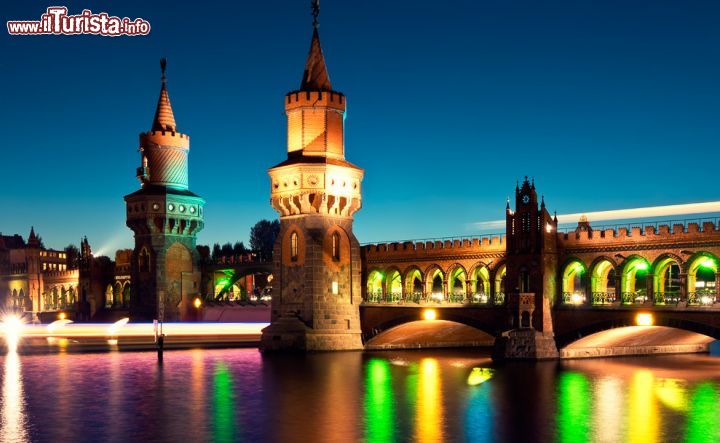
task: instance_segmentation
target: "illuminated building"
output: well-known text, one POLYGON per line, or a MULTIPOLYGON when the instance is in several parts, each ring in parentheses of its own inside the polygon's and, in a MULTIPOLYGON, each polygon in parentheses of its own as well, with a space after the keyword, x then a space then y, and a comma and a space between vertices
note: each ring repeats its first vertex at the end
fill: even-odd
POLYGON ((262 334, 262 347, 267 350, 294 348, 313 350, 362 349, 359 316, 359 306, 362 300, 360 282, 360 247, 352 231, 353 215, 361 206, 361 184, 363 170, 345 160, 344 129, 346 97, 332 88, 320 44, 316 14, 311 44, 300 88, 285 95, 285 108, 287 119, 287 160, 269 169, 272 207, 279 213, 281 226, 274 252, 272 323, 262 334))
POLYGON ((165 59, 161 60, 162 83, 154 119, 150 131, 140 134, 140 165, 136 172, 141 184, 140 190, 126 196, 127 226, 134 231, 135 245, 131 261, 132 293, 130 308, 131 316, 137 319, 149 319, 158 318, 169 321, 183 319, 192 307, 192 300, 200 291, 200 281, 199 254, 196 248, 196 235, 204 227, 203 214, 204 200, 189 190, 188 177, 189 136, 178 131, 169 97, 165 75, 165 59))

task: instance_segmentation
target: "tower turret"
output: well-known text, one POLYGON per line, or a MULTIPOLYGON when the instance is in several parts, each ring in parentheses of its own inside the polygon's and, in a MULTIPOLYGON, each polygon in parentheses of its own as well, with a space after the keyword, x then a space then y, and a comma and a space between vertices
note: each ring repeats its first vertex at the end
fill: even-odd
POLYGON ((141 189, 125 197, 127 213, 127 226, 134 230, 135 246, 131 261, 132 287, 130 309, 132 317, 146 319, 159 318, 168 321, 177 320, 188 317, 192 299, 199 291, 200 278, 199 257, 196 247, 196 235, 204 227, 203 214, 204 200, 188 190, 188 170, 189 136, 178 131, 170 101, 165 73, 167 60, 161 59, 161 87, 156 109, 150 131, 139 134, 140 167, 136 171, 141 183, 141 189))
POLYGON ((284 99, 288 124, 287 159, 269 170, 271 189, 271 205, 279 213, 281 226, 274 250, 272 324, 263 331, 262 349, 296 348, 314 350, 362 349, 358 307, 362 300, 360 284, 360 246, 352 231, 353 215, 361 206, 361 185, 363 170, 345 160, 344 138, 345 96, 332 88, 319 37, 317 20, 318 4, 316 0, 313 4, 314 28, 300 89, 288 93, 284 99))

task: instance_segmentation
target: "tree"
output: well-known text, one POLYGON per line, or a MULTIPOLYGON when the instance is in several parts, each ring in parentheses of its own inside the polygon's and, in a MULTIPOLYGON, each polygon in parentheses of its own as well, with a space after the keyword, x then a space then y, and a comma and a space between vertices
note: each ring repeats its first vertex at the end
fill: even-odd
POLYGON ((221 248, 219 244, 215 243, 212 248, 212 252, 211 254, 212 260, 217 261, 221 256, 221 248))
POLYGON ((63 249, 66 255, 66 261, 68 269, 77 269, 79 264, 79 250, 74 244, 70 244, 63 249))
POLYGON ((229 257, 233 255, 233 248, 230 242, 223 244, 221 248, 221 256, 225 257, 229 257))
POLYGON ((280 224, 278 220, 271 221, 267 220, 260 220, 251 228, 250 235, 250 245, 252 250, 258 252, 260 260, 270 260, 272 257, 273 249, 275 241, 280 229, 280 224))
POLYGON ((245 246, 243 242, 236 242, 233 247, 233 251, 234 255, 238 256, 243 254, 247 252, 247 248, 245 246))

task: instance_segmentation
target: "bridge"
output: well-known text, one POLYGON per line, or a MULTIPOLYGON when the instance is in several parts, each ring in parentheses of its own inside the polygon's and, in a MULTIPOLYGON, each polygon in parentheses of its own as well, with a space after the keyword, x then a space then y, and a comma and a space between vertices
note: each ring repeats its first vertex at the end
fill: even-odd
POLYGON ((385 337, 403 335, 398 329, 431 316, 435 319, 466 326, 486 334, 490 344, 511 329, 535 329, 551 335, 563 356, 588 356, 702 350, 713 339, 720 339, 720 311, 718 261, 720 254, 720 218, 700 219, 595 228, 586 220, 581 220, 576 228, 563 233, 553 222, 540 224, 543 244, 529 254, 518 249, 517 227, 512 224, 516 214, 508 209, 508 233, 472 238, 456 238, 371 244, 362 246, 363 274, 363 300, 361 318, 363 338, 368 345, 379 346, 385 337), (522 298, 531 301, 530 312, 523 312, 522 298), (547 299, 549 320, 541 309, 547 299), (533 266, 541 268, 542 275, 528 270, 533 266))

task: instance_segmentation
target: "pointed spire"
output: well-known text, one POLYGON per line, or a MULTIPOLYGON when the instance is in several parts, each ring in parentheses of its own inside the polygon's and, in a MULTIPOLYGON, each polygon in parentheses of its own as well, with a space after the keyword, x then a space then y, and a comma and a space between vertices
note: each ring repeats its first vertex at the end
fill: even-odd
POLYGON ((557 211, 554 211, 554 216, 553 220, 555 225, 557 225, 558 221, 557 215, 557 211))
POLYGON ((545 207, 544 196, 543 194, 541 197, 541 208, 544 208, 545 207))
POLYGON ((36 234, 34 230, 34 226, 31 226, 31 229, 28 240, 30 241, 32 240, 36 240, 37 238, 36 234))
POLYGON ((152 129, 154 131, 176 131, 176 125, 168 93, 165 72, 167 63, 165 58, 162 58, 160 62, 162 74, 161 79, 162 85, 153 122, 152 129))
POLYGON ((313 0, 311 3, 313 19, 313 32, 310 49, 306 63, 302 81, 300 88, 301 91, 331 91, 332 89, 319 38, 318 29, 319 0, 313 0))
POLYGON ((506 200, 506 210, 510 210, 510 197, 508 196, 506 200))

